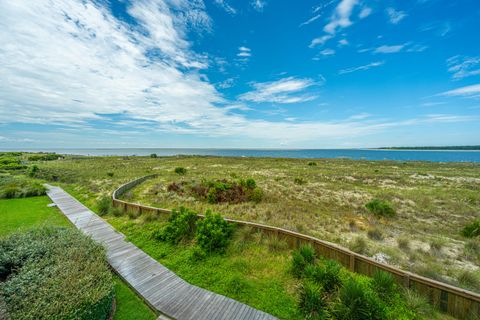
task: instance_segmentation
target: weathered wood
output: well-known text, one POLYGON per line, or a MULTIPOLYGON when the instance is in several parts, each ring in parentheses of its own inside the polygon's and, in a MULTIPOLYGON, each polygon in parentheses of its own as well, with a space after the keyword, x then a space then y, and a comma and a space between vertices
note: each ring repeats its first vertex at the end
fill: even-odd
MULTIPOLYGON (((98 242, 105 246, 107 253, 107 260, 114 270, 154 309, 162 315, 157 319, 175 319, 179 320, 196 319, 212 320, 243 319, 248 320, 261 319, 272 320, 276 318, 239 302, 223 296, 189 284, 134 245, 125 240, 125 236, 117 231, 106 222, 60 188, 49 186, 48 196, 56 203, 58 207, 75 226, 98 242), (237 313, 232 312, 234 309, 237 313)), ((131 206, 140 212, 148 210, 158 211, 155 208, 144 207, 140 205, 131 206)), ((128 203, 117 203, 113 202, 115 206, 121 205, 124 209, 129 209, 128 203)), ((123 192, 128 189, 124 187, 123 192)))

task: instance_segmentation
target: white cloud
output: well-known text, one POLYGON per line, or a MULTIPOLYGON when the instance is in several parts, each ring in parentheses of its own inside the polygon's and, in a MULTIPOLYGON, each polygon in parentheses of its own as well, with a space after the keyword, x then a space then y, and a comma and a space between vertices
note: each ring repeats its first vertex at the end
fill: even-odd
POLYGON ((252 7, 256 10, 259 11, 263 11, 264 7, 267 5, 267 1, 263 0, 253 0, 251 3, 252 7))
POLYGON ((452 78, 456 80, 462 79, 471 76, 480 75, 480 56, 476 57, 472 57, 462 56, 457 55, 447 59, 448 72, 452 73, 452 78))
POLYGON ((230 5, 226 0, 215 0, 215 3, 222 8, 228 13, 234 15, 237 13, 237 10, 230 5))
POLYGON ((340 74, 345 74, 354 72, 358 71, 362 71, 367 70, 372 68, 381 66, 385 64, 385 61, 377 61, 368 64, 356 67, 349 68, 340 70, 339 73, 340 74))
POLYGON ((322 45, 327 41, 334 37, 331 35, 323 35, 323 36, 313 39, 310 44, 309 47, 312 48, 318 45, 322 45))
POLYGON ((287 104, 311 101, 317 97, 314 95, 308 95, 301 93, 306 89, 319 84, 311 79, 303 79, 292 77, 287 77, 276 81, 260 83, 252 83, 254 90, 243 94, 239 96, 239 100, 249 101, 259 103, 267 102, 287 104))
POLYGON ((238 54, 237 52, 237 57, 243 58, 246 62, 248 59, 248 58, 252 56, 251 49, 247 47, 242 46, 238 48, 239 50, 238 54))
POLYGON ((366 7, 362 8, 362 9, 359 14, 359 18, 362 19, 366 18, 367 17, 372 13, 372 9, 369 7, 366 7))
POLYGON ((318 15, 315 15, 311 18, 304 22, 299 25, 299 27, 301 27, 305 25, 307 25, 317 20, 323 15, 320 14, 316 14, 318 15))
POLYGON ((349 44, 348 40, 344 39, 342 39, 338 41, 339 46, 347 46, 349 44))
POLYGON ((326 56, 334 55, 335 54, 335 50, 328 48, 326 49, 325 49, 321 51, 320 52, 321 55, 326 56))
POLYGON ((376 48, 375 47, 374 53, 387 53, 385 54, 392 53, 396 53, 401 51, 405 46, 405 44, 401 44, 403 45, 383 45, 376 48))
POLYGON ((459 88, 441 93, 438 95, 447 96, 461 96, 470 97, 474 96, 477 97, 480 93, 480 84, 474 84, 476 85, 472 85, 459 88))
POLYGON ((386 13, 389 19, 389 22, 393 24, 397 24, 401 22, 407 15, 404 11, 396 10, 394 8, 390 7, 386 9, 386 13))
POLYGON ((324 31, 330 34, 334 34, 338 29, 345 28, 351 25, 350 17, 352 13, 354 7, 358 4, 358 0, 341 0, 341 1, 336 8, 331 18, 329 23, 324 27, 324 31))

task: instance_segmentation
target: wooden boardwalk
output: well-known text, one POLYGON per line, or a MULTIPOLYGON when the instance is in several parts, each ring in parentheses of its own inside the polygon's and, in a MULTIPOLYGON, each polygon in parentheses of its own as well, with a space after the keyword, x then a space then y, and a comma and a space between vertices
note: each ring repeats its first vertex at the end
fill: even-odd
MULTIPOLYGON (((108 261, 114 270, 153 308, 163 315, 173 319, 181 320, 186 319, 211 320, 230 319, 228 320, 243 319, 247 320, 254 319, 263 320, 276 319, 275 317, 229 298, 189 284, 134 245, 125 240, 125 236, 117 231, 113 227, 59 187, 48 186, 48 196, 56 203, 58 207, 76 227, 106 247, 108 261)), ((160 316, 161 320, 166 318, 160 316)))

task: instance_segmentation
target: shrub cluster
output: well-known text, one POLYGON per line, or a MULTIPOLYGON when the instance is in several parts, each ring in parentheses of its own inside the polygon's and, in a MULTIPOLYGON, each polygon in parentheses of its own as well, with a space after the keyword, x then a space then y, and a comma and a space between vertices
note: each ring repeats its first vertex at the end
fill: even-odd
POLYGON ((188 209, 182 207, 178 210, 174 209, 168 221, 167 225, 156 233, 155 237, 160 240, 176 244, 183 240, 187 239, 191 239, 195 233, 195 224, 198 218, 196 213, 188 209))
POLYGON ((396 213, 394 209, 390 203, 386 201, 378 199, 373 199, 364 206, 372 213, 378 216, 394 216, 396 213))
POLYGON ((0 199, 4 198, 8 199, 13 198, 19 198, 37 196, 46 194, 46 189, 43 185, 36 181, 22 176, 14 176, 6 175, 4 176, 0 176, 0 199))
POLYGON ((417 319, 414 311, 408 309, 401 293, 390 274, 383 272, 376 272, 373 279, 350 272, 334 261, 316 258, 314 249, 310 246, 303 246, 292 253, 292 260, 291 270, 294 275, 302 280, 299 289, 299 307, 306 319, 342 319, 346 320, 375 319, 417 319))
POLYGON ((63 156, 58 154, 36 154, 28 157, 28 160, 31 161, 50 161, 57 160, 61 158, 63 158, 63 156))
POLYGON ((107 319, 110 312, 114 294, 113 280, 106 261, 104 248, 74 229, 43 227, 26 232, 14 234, 0 240, 0 279, 4 281, 0 285, 0 297, 5 301, 7 313, 12 320, 19 319, 25 320, 32 319, 107 319))
POLYGON ((212 213, 209 209, 206 213, 204 219, 199 219, 198 215, 193 211, 182 207, 178 210, 173 210, 168 222, 163 228, 154 232, 153 236, 157 239, 171 243, 176 244, 183 240, 189 240, 194 237, 200 249, 204 252, 220 252, 224 251, 228 244, 233 232, 233 225, 224 220, 219 213, 212 213))
POLYGON ((28 166, 22 164, 20 157, 15 153, 1 153, 0 156, 0 171, 8 171, 24 169, 28 166))
POLYGON ((475 237, 480 236, 480 219, 478 219, 474 221, 464 226, 464 227, 461 233, 464 237, 471 238, 475 237))
POLYGON ((219 180, 203 180, 200 182, 191 181, 173 182, 167 186, 167 190, 171 192, 175 192, 181 195, 190 195, 200 200, 206 201, 213 204, 218 203, 240 203, 248 201, 259 203, 263 198, 263 190, 258 187, 254 179, 249 178, 245 180, 241 179, 237 181, 229 181, 225 179, 219 180))
POLYGON ((181 175, 185 175, 187 173, 187 169, 183 167, 176 167, 174 170, 175 173, 181 175))

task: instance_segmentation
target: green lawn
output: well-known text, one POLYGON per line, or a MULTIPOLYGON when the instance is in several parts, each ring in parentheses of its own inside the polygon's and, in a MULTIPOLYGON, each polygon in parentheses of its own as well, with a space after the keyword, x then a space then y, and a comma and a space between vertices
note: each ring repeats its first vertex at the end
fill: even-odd
MULTIPOLYGON (((46 207, 52 201, 46 196, 36 197, 16 199, 0 200, 0 237, 7 235, 16 231, 41 225, 62 226, 70 227, 71 225, 64 215, 60 213, 58 209, 54 207, 46 207)), ((154 312, 119 278, 115 275, 115 290, 116 294, 117 308, 114 320, 145 320, 156 319, 154 312)))
POLYGON ((57 208, 53 207, 53 208, 46 206, 52 201, 46 196, 39 197, 23 198, 18 199, 0 200, 0 219, 2 222, 0 225, 0 237, 16 231, 29 228, 43 224, 57 226, 68 226, 70 225, 66 217, 59 213, 57 208))

